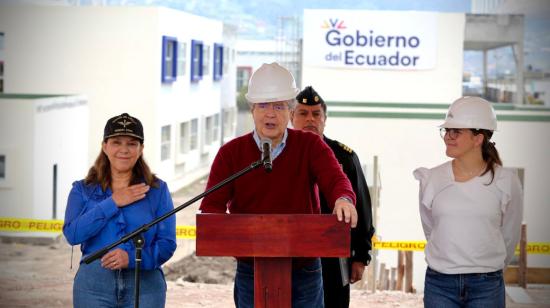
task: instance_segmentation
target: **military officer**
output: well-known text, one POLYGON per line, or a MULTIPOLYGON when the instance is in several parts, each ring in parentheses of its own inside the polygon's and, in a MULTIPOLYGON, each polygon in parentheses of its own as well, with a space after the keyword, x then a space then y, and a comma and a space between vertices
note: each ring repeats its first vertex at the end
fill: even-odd
MULTIPOLYGON (((358 158, 351 148, 335 140, 332 140, 323 135, 327 116, 327 107, 324 101, 312 87, 308 86, 297 95, 297 105, 291 114, 291 122, 295 129, 310 131, 322 137, 332 150, 350 181, 357 198, 356 207, 358 215, 358 223, 356 228, 351 231, 351 259, 327 258, 322 258, 322 264, 325 308, 334 308, 349 307, 350 293, 350 284, 361 280, 365 268, 369 263, 371 258, 369 252, 372 248, 371 238, 374 233, 372 222, 371 200, 367 184, 358 158)), ((325 214, 332 213, 324 197, 320 193, 321 212, 325 214)))

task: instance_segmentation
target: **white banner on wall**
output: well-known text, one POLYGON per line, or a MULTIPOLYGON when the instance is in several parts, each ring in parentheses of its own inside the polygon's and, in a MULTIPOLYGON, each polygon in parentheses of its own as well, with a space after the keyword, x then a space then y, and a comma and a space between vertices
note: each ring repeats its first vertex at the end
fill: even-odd
POLYGON ((364 11, 334 10, 304 10, 303 43, 303 64, 309 66, 344 68, 400 70, 426 70, 435 68, 437 61, 437 13, 427 12, 364 11))

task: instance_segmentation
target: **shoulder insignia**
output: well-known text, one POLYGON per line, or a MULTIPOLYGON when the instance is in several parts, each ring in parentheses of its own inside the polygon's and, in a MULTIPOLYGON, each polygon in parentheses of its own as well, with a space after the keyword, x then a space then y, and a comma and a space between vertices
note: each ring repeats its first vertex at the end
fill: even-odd
POLYGON ((353 150, 349 147, 348 146, 343 144, 339 142, 338 141, 338 145, 347 152, 351 154, 352 152, 353 154, 353 150))

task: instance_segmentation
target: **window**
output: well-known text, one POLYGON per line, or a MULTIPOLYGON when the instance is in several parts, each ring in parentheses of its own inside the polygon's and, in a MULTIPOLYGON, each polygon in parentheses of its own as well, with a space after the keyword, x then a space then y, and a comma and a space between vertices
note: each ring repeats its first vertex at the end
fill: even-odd
POLYGON ((223 137, 225 138, 229 137, 233 135, 234 125, 234 113, 233 109, 225 109, 223 112, 223 137))
POLYGON ((0 155, 0 180, 2 180, 6 178, 6 159, 5 155, 0 155))
POLYGON ((228 131, 230 128, 231 122, 230 124, 231 118, 231 113, 229 109, 224 109, 223 112, 223 134, 222 138, 225 138, 229 136, 230 135, 228 131))
POLYGON ((224 50, 223 45, 219 44, 214 44, 214 63, 213 78, 215 81, 220 80, 222 79, 223 73, 223 52, 224 50))
POLYGON ((212 134, 212 140, 217 142, 219 133, 220 127, 220 115, 218 114, 213 115, 214 119, 212 134))
POLYGON ((210 46, 208 45, 204 45, 203 48, 203 58, 202 56, 203 62, 203 66, 202 70, 203 76, 205 75, 209 75, 210 71, 210 46))
POLYGON ((220 116, 219 114, 215 114, 208 117, 206 117, 205 121, 204 138, 205 142, 203 143, 206 145, 210 145, 215 141, 219 140, 220 120, 220 116))
POLYGON ((171 128, 168 124, 167 126, 163 126, 161 129, 161 161, 167 160, 171 158, 171 128))
POLYGON ((186 69, 186 65, 187 59, 186 55, 187 49, 187 44, 184 42, 180 42, 179 45, 177 59, 177 72, 178 76, 180 76, 185 75, 186 69))
POLYGON ((189 122, 184 122, 180 124, 179 151, 180 154, 184 154, 188 152, 189 150, 189 141, 188 143, 189 137, 189 122))
POLYGON ((213 139, 213 116, 210 116, 206 118, 204 135, 205 145, 209 145, 212 143, 213 139))
POLYGON ((237 87, 236 91, 240 91, 243 87, 248 86, 248 84, 250 77, 252 73, 252 67, 247 66, 245 67, 238 67, 237 70, 237 82, 236 80, 237 87))
POLYGON ((201 80, 203 75, 203 70, 202 72, 203 67, 202 62, 203 64, 203 44, 201 41, 193 40, 192 39, 191 61, 191 82, 197 82, 201 80))
POLYGON ((190 150, 194 150, 198 148, 198 119, 193 119, 191 122, 191 129, 189 139, 189 148, 190 150))
POLYGON ((176 80, 177 68, 177 41, 174 37, 163 36, 162 45, 162 83, 170 83, 176 80))

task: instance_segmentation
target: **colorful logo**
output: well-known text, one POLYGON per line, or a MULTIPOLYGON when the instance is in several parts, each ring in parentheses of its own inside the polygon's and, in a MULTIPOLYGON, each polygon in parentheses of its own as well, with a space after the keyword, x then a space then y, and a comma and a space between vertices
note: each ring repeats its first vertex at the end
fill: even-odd
POLYGON ((348 28, 344 25, 344 21, 343 20, 341 21, 338 19, 329 19, 328 22, 325 19, 324 21, 321 27, 321 28, 326 29, 344 29, 348 28))

